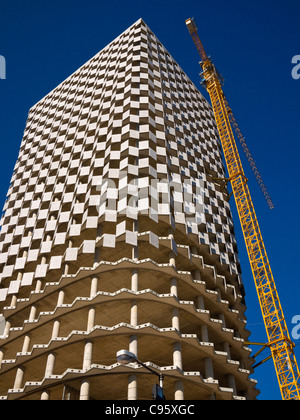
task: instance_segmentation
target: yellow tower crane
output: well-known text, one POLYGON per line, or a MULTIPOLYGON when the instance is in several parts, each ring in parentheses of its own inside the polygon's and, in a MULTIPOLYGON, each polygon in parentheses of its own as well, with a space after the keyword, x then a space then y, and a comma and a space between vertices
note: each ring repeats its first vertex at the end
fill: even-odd
POLYGON ((283 401, 284 400, 300 400, 300 386, 299 371, 294 351, 294 345, 290 338, 273 276, 251 196, 249 190, 245 174, 242 165, 234 135, 234 131, 241 142, 248 159, 268 203, 271 209, 273 205, 250 153, 243 138, 222 90, 222 79, 211 60, 207 55, 197 32, 197 28, 194 19, 187 19, 186 24, 201 58, 203 83, 210 97, 229 176, 227 180, 231 182, 232 189, 236 204, 248 254, 268 339, 268 342, 263 346, 270 348, 275 368, 283 401))

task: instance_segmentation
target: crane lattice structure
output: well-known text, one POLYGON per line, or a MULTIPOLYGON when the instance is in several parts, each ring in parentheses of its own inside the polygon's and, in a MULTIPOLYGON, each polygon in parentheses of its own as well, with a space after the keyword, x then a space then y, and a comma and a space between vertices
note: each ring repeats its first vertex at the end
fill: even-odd
MULTIPOLYGON (((222 79, 211 60, 207 55, 197 32, 197 28, 194 19, 187 19, 186 24, 201 58, 203 83, 210 97, 222 147, 233 192, 243 233, 257 293, 268 338, 268 342, 264 346, 270 348, 283 400, 300 400, 300 390, 299 371, 294 351, 294 345, 291 341, 268 258, 264 243, 246 178, 242 165, 234 135, 233 128, 238 135, 240 131, 227 102, 222 89, 222 79)), ((254 172, 271 209, 273 205, 254 163, 254 172)), ((239 139, 243 138, 240 134, 239 139)))

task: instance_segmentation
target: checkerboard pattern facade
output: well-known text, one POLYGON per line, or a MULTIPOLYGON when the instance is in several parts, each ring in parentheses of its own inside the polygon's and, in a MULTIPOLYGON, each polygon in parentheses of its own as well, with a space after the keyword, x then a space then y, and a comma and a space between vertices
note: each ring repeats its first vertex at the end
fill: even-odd
POLYGON ((226 176, 212 108, 146 24, 140 19, 34 106, 30 109, 23 139, 2 215, 0 237, 0 294, 1 312, 6 321, 0 345, 0 393, 2 399, 151 399, 151 384, 153 380, 139 364, 123 366, 116 362, 115 353, 124 347, 165 376, 165 397, 172 399, 253 399, 257 397, 256 381, 250 378, 253 361, 244 342, 247 338, 243 284, 227 190, 219 179, 226 176))

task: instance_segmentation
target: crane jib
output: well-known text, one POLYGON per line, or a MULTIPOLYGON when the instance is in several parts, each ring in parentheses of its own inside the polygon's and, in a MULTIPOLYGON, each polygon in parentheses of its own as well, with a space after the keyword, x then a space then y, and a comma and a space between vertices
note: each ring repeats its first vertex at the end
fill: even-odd
POLYGON ((198 34, 194 32, 192 35, 193 40, 200 55, 202 61, 204 61, 208 59, 207 55, 206 54, 203 46, 199 38, 198 34))

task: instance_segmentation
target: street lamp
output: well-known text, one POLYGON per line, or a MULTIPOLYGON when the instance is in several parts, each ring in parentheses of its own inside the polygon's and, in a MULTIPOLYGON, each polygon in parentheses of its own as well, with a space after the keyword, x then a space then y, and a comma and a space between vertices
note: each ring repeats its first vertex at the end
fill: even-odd
POLYGON ((158 376, 159 380, 159 386, 155 384, 153 388, 153 392, 155 399, 165 399, 163 392, 163 375, 160 373, 158 373, 154 370, 146 365, 142 362, 138 360, 134 353, 131 352, 127 350, 121 350, 116 353, 117 360, 120 364, 125 365, 127 364, 136 362, 141 365, 146 369, 157 376, 158 376))

